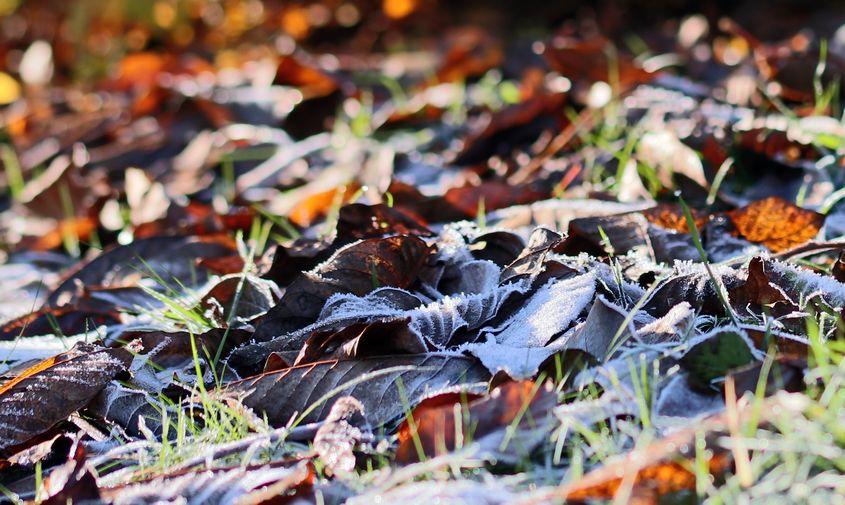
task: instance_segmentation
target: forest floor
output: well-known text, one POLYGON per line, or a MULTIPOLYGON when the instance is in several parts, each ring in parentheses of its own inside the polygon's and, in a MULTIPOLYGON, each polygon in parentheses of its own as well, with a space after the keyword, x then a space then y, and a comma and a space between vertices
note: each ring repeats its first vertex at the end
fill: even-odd
POLYGON ((537 2, 468 2, 459 6, 407 0, 290 3, 252 0, 64 1, 0 2, 0 432, 0 503, 503 503, 845 503, 845 128, 841 79, 845 65, 845 7, 829 1, 808 9, 799 2, 702 3, 700 13, 667 8, 644 11, 629 1, 605 2, 597 9, 537 2))

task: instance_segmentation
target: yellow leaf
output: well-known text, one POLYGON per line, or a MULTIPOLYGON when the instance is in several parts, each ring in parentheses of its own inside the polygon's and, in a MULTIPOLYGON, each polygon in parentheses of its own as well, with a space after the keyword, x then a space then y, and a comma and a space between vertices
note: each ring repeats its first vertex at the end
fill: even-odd
POLYGON ((21 88, 18 82, 13 77, 6 73, 0 71, 0 104, 8 104, 18 99, 21 92, 21 88))

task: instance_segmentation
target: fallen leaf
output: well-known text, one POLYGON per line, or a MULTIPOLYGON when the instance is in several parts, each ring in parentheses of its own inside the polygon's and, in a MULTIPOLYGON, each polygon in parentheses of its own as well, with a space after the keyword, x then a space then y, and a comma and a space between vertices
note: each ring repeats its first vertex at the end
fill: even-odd
POLYGON ((613 66, 619 86, 624 88, 636 83, 646 81, 651 78, 650 74, 635 65, 632 59, 626 56, 617 54, 610 41, 600 36, 594 37, 588 40, 580 40, 560 36, 555 38, 545 46, 544 56, 550 67, 569 79, 586 81, 590 83, 599 81, 609 83, 610 79, 609 74, 611 66, 609 54, 613 54, 613 66))
POLYGON ((345 396, 335 401, 330 412, 322 426, 318 430, 314 438, 314 448, 330 474, 348 474, 355 469, 356 459, 353 450, 366 439, 372 439, 372 434, 366 420, 363 405, 353 397, 345 396))
POLYGON ((369 206, 362 204, 355 203, 346 205, 340 208, 336 230, 338 237, 354 239, 372 238, 389 234, 414 235, 425 237, 433 236, 433 232, 427 228, 426 224, 419 219, 400 209, 383 204, 369 206))
POLYGON ((157 503, 181 500, 189 504, 212 503, 267 503, 274 498, 310 487, 314 479, 314 470, 310 463, 301 461, 293 465, 288 462, 277 462, 260 465, 250 465, 177 472, 157 476, 140 481, 112 487, 104 487, 100 489, 102 499, 115 505, 128 505, 140 503, 157 503))
POLYGON ((328 297, 338 293, 351 293, 361 296, 383 286, 407 288, 416 280, 417 273, 427 260, 432 250, 422 239, 412 236, 393 236, 395 237, 367 239, 342 248, 324 263, 312 271, 303 273, 288 287, 279 303, 268 311, 259 321, 256 329, 255 338, 261 341, 299 329, 315 320, 328 297))
POLYGON ((473 359, 460 357, 430 354, 426 355, 387 356, 345 361, 328 361, 293 367, 252 377, 229 384, 223 389, 228 393, 245 394, 243 404, 263 414, 274 425, 285 425, 295 418, 305 423, 325 419, 330 410, 328 401, 332 393, 351 396, 360 401, 372 426, 377 427, 396 419, 423 399, 443 391, 454 390, 478 391, 480 386, 485 387, 490 374, 473 359), (401 388, 396 381, 401 378, 401 388))
POLYGON ((243 325, 267 311, 275 301, 272 284, 252 275, 244 274, 234 274, 222 278, 203 295, 196 307, 207 318, 212 321, 218 328, 238 327, 243 325))
POLYGON ((710 387, 714 380, 725 376, 731 370, 748 364, 756 360, 762 359, 762 355, 740 328, 725 327, 717 328, 710 332, 690 340, 688 350, 680 357, 680 363, 683 368, 689 371, 690 377, 696 384, 705 388, 710 387))
POLYGON ((36 364, 0 387, 0 451, 4 451, 46 431, 89 402, 120 372, 128 368, 132 358, 128 351, 118 348, 105 348, 95 344, 78 343, 70 350, 36 364))
POLYGON ((514 463, 529 456, 544 439, 552 428, 554 418, 550 412, 557 402, 557 396, 549 383, 544 384, 525 381, 507 383, 493 390, 489 395, 476 399, 464 395, 448 394, 442 399, 435 397, 422 401, 399 427, 399 445, 396 454, 397 464, 408 464, 454 451, 472 444, 479 444, 478 457, 491 457, 502 463, 514 463))
POLYGON ((752 363, 733 371, 729 374, 734 382, 736 390, 736 396, 740 397, 747 392, 756 395, 759 386, 763 385, 763 396, 770 396, 782 390, 793 393, 806 391, 807 385, 804 379, 808 366, 806 358, 790 355, 777 356, 769 365, 766 361, 752 363), (762 376, 764 369, 768 372, 766 376, 762 376))
POLYGON ((108 307, 98 307, 96 303, 86 303, 79 306, 66 306, 55 308, 44 308, 13 320, 6 323, 0 329, 0 340, 12 340, 19 337, 27 337, 41 335, 59 334, 67 336, 80 334, 94 330, 103 324, 107 326, 120 323, 120 316, 118 312, 108 307))
POLYGON ((158 276, 166 283, 181 282, 187 286, 202 280, 195 267, 195 258, 229 256, 236 251, 234 241, 227 237, 219 236, 205 237, 158 237, 137 240, 128 245, 117 246, 107 250, 92 260, 84 264, 64 280, 49 296, 47 305, 55 307, 69 305, 82 297, 81 287, 96 286, 121 287, 130 286, 135 287, 140 279, 145 277, 158 276))
POLYGON ((59 467, 51 470, 44 484, 47 498, 40 502, 46 505, 62 505, 68 503, 100 500, 100 495, 96 479, 90 469, 86 467, 86 451, 78 438, 73 441, 68 461, 59 467))
POLYGON ((760 257, 754 257, 749 263, 747 269, 747 277, 744 283, 728 290, 728 298, 736 311, 755 313, 768 312, 777 317, 799 310, 798 305, 786 295, 783 289, 770 281, 765 269, 765 263, 760 257))
POLYGON ((810 240, 816 236, 824 223, 825 216, 816 212, 800 208, 778 197, 772 196, 753 202, 745 207, 727 212, 728 216, 736 228, 738 234, 752 242, 761 243, 774 252, 780 252, 802 244, 810 240))
MULTIPOLYGON (((666 229, 684 233, 689 233, 688 225, 684 214, 680 204, 661 203, 654 207, 641 212, 649 222, 666 229)), ((696 209, 690 209, 696 227, 699 231, 705 224, 707 217, 696 209)))

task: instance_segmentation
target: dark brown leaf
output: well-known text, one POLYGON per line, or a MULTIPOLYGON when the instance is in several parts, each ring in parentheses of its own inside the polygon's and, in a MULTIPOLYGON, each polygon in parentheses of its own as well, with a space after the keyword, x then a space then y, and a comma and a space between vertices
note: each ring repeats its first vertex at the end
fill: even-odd
POLYGON ((61 466, 52 470, 45 482, 45 486, 48 497, 40 503, 47 505, 63 505, 67 503, 75 503, 99 499, 100 495, 96 479, 89 469, 85 466, 86 454, 84 447, 77 438, 71 447, 69 460, 61 466))
POLYGON ((410 408, 426 397, 446 388, 462 387, 477 392, 489 378, 487 371, 474 359, 431 354, 427 355, 387 356, 345 361, 330 361, 298 366, 252 377, 225 386, 225 392, 246 394, 243 404, 261 413, 274 425, 285 425, 294 418, 307 423, 323 419, 328 415, 330 394, 352 396, 361 402, 370 423, 376 428, 402 415, 406 408, 410 408), (401 389, 396 382, 401 378, 401 389))
POLYGON ((728 374, 734 382, 737 397, 741 397, 746 391, 756 396, 758 385, 764 384, 764 396, 770 396, 782 390, 789 392, 802 392, 806 390, 806 384, 803 378, 808 366, 806 358, 792 355, 781 355, 769 364, 765 362, 755 362, 728 374), (763 377, 760 376, 765 368, 769 367, 767 376, 763 377))
POLYGON ((255 335, 256 339, 262 341, 301 328, 315 320, 327 299, 335 293, 351 293, 361 296, 379 287, 385 286, 407 288, 414 282, 420 269, 426 262, 432 250, 421 238, 410 236, 395 236, 393 237, 368 239, 340 249, 331 258, 314 270, 303 273, 288 287, 280 302, 259 320, 255 335))
POLYGON ((22 443, 48 429, 88 403, 120 372, 127 368, 133 357, 127 350, 116 348, 105 348, 95 344, 79 343, 69 351, 38 363, 0 387, 0 452, 22 443))
POLYGON ((766 273, 764 260, 756 256, 749 263, 747 270, 747 277, 744 283, 733 288, 728 291, 728 297, 735 310, 742 312, 750 311, 754 313, 768 312, 777 317, 799 310, 798 305, 785 294, 784 290, 772 283, 766 273))
POLYGON ((111 325, 120 323, 120 316, 118 312, 108 307, 97 307, 95 303, 85 303, 80 306, 67 306, 55 308, 45 308, 27 315, 8 322, 0 328, 0 340, 10 340, 20 337, 55 334, 68 335, 75 335, 94 330, 101 325, 111 325))
POLYGON ((158 237, 137 240, 128 245, 121 245, 108 250, 82 266, 57 287, 48 298, 47 305, 55 307, 68 305, 78 300, 81 294, 81 287, 96 286, 118 287, 135 286, 140 279, 146 277, 157 276, 167 283, 173 283, 178 280, 189 285, 194 281, 201 281, 201 277, 196 270, 195 259, 199 257, 214 257, 229 256, 236 251, 234 241, 227 237, 219 236, 205 237, 158 237))
POLYGON ((370 206, 356 203, 343 206, 340 210, 338 218, 337 229, 338 237, 353 239, 362 239, 383 236, 389 234, 414 235, 426 237, 434 235, 420 219, 400 209, 382 204, 370 206))

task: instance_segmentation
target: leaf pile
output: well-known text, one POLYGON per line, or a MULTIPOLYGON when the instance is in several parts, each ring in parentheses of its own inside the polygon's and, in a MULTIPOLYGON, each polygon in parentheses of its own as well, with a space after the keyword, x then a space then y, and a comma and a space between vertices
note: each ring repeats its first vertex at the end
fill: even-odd
MULTIPOLYGON (((493 36, 519 22, 491 5, 454 6, 387 0, 372 12, 361 2, 158 2, 119 14, 33 8, 42 0, 15 6, 4 22, 0 53, 12 66, 1 74, 0 181, 0 482, 5 495, 42 503, 359 503, 440 500, 451 503, 663 502, 692 493, 719 498, 783 471, 769 453, 794 426, 837 426, 845 298, 844 131, 841 120, 843 46, 804 30, 769 43, 728 17, 715 24, 696 12, 656 27, 623 2, 594 19, 538 6, 560 25, 531 41, 493 36), (454 20, 473 13, 488 14, 493 26, 467 28, 454 20), (437 26, 438 38, 414 34, 410 21, 437 26), (622 24, 642 31, 635 44, 622 24), (126 53, 100 47, 105 39, 126 53), (796 63, 813 60, 807 75, 796 63)), ((841 428, 801 468, 820 490, 843 468, 841 428)))

